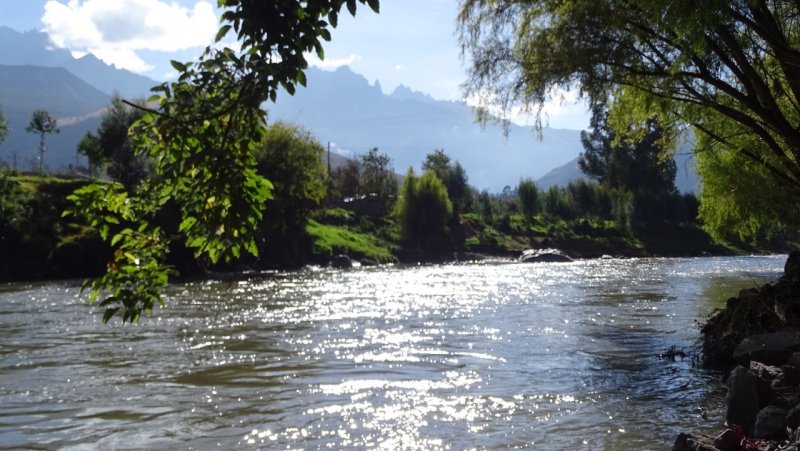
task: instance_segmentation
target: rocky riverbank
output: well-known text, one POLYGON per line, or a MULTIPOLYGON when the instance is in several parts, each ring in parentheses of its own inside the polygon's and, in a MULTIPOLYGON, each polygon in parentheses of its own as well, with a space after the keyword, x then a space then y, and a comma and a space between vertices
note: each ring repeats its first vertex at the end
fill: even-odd
POLYGON ((698 434, 678 434, 673 450, 800 450, 800 253, 793 253, 788 258, 783 276, 774 284, 768 284, 756 289, 743 290, 738 297, 729 299, 725 308, 712 315, 701 330, 703 338, 703 361, 705 365, 718 368, 732 368, 727 381, 728 387, 726 423, 730 427, 715 437, 698 434))

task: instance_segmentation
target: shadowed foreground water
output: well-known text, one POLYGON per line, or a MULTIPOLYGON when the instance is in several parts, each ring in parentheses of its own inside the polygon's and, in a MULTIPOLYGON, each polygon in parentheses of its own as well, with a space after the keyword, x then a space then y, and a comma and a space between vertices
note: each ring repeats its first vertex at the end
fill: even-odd
POLYGON ((0 285, 0 448, 118 449, 308 448, 461 449, 507 448, 578 449, 669 449, 678 431, 717 429, 722 407, 721 374, 691 368, 691 361, 659 361, 656 356, 671 346, 690 347, 698 338, 698 322, 740 289, 778 277, 786 256, 727 258, 602 260, 552 264, 491 263, 268 273, 233 282, 213 281, 171 286, 168 306, 136 326, 102 325, 100 311, 90 309, 77 294, 77 284, 0 285))

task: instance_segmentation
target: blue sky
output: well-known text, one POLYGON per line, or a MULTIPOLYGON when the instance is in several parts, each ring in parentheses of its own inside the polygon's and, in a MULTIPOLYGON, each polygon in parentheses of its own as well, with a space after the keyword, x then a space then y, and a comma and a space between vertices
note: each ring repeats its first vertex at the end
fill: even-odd
MULTIPOLYGON (((76 56, 91 52, 106 62, 147 76, 160 81, 172 76, 169 60, 191 61, 212 41, 218 25, 218 13, 215 0, 0 0, 0 23, 18 31, 39 30, 48 32, 55 46, 66 48, 76 56)), ((344 13, 331 41, 325 48, 325 60, 311 63, 328 71, 345 64, 372 82, 379 81, 384 92, 389 93, 401 84, 441 100, 463 100, 460 84, 466 79, 455 31, 455 22, 458 6, 457 0, 381 0, 381 14, 375 14, 366 7, 361 7, 355 19, 344 13)), ((568 101, 566 105, 554 104, 545 107, 551 127, 582 129, 589 125, 584 106, 568 101)), ((523 122, 524 118, 519 117, 514 121, 523 122)))

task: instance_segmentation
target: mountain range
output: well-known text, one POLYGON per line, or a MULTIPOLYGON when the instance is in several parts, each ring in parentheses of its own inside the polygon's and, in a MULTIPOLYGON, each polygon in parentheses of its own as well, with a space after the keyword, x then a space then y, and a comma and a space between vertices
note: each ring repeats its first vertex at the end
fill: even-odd
POLYGON ((498 192, 506 185, 514 186, 523 178, 538 178, 554 167, 565 164, 582 152, 578 131, 544 128, 540 140, 530 128, 510 124, 507 136, 499 123, 476 124, 474 110, 464 102, 440 101, 401 85, 388 95, 383 93, 379 82, 371 84, 362 76, 343 66, 332 72, 312 68, 307 71, 307 87, 299 90, 294 96, 279 95, 277 102, 269 107, 269 119, 301 124, 324 143, 331 143, 332 150, 347 156, 362 154, 375 147, 392 158, 395 170, 403 174, 409 166, 419 169, 426 155, 439 148, 464 166, 472 186, 498 192))
MULTIPOLYGON (((378 82, 371 83, 345 66, 331 72, 313 68, 307 70, 307 87, 298 89, 294 97, 282 92, 275 104, 266 104, 269 122, 283 121, 303 126, 334 153, 352 158, 375 147, 392 158, 395 171, 403 174, 409 166, 419 169, 426 155, 441 148, 454 160, 462 164, 473 187, 498 192, 506 186, 514 186, 523 178, 540 179, 539 184, 546 189, 552 183, 562 185, 580 176, 575 160, 582 150, 579 131, 547 128, 542 130, 540 140, 531 129, 511 124, 506 136, 500 123, 476 124, 473 109, 463 102, 439 100, 401 85, 386 95, 378 82)), ((77 162, 76 145, 87 131, 96 131, 102 111, 115 91, 126 98, 144 98, 157 81, 107 65, 90 54, 76 59, 69 51, 53 48, 45 32, 20 32, 0 26, 0 105, 9 121, 12 130, 7 140, 0 144, 0 161, 24 170, 34 166, 39 137, 24 131, 34 109, 44 108, 59 118, 61 133, 48 137, 45 167, 52 171, 59 171, 77 162)))

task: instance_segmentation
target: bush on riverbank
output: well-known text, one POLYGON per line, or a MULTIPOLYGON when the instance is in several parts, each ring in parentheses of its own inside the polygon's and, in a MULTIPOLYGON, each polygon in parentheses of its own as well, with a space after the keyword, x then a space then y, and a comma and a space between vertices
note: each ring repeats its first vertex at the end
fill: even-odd
POLYGON ((75 277, 100 274, 109 255, 109 248, 91 228, 71 218, 63 218, 62 213, 68 205, 66 197, 76 189, 85 185, 89 181, 78 179, 65 179, 52 177, 0 175, 3 180, 0 195, 3 204, 0 231, 0 280, 24 280, 75 277))

